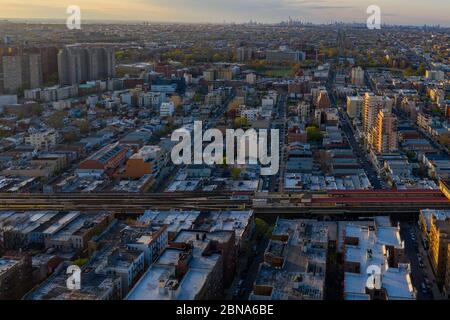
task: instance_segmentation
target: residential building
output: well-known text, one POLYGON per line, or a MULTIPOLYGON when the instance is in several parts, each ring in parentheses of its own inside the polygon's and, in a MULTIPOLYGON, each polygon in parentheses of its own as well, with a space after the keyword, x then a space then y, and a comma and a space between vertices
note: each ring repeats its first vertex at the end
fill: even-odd
POLYGON ((160 108, 160 117, 165 118, 170 117, 174 114, 175 110, 175 107, 173 102, 162 102, 160 108))
POLYGON ((370 93, 366 93, 364 97, 364 101, 362 119, 363 131, 367 140, 372 129, 376 126, 377 122, 377 118, 379 111, 384 109, 391 110, 393 101, 390 98, 382 96, 376 96, 370 93))
POLYGON ((70 290, 67 286, 67 268, 70 266, 66 263, 62 264, 48 279, 35 288, 24 297, 25 300, 119 300, 123 298, 122 285, 122 275, 113 273, 105 274, 101 268, 98 273, 99 262, 104 261, 101 259, 94 259, 94 261, 85 265, 81 268, 81 290, 70 290))
POLYGON ((304 61, 305 59, 305 53, 300 51, 291 51, 285 50, 287 51, 279 50, 269 50, 271 51, 266 51, 266 60, 267 60, 271 62, 287 62, 285 61, 295 62, 304 61))
POLYGON ((144 223, 148 224, 167 225, 168 236, 169 242, 182 230, 186 230, 193 229, 197 220, 200 215, 200 211, 159 211, 147 210, 144 214, 138 218, 138 221, 144 223))
POLYGON ((155 177, 159 174, 160 170, 164 167, 167 162, 167 153, 158 146, 149 145, 143 147, 136 153, 129 158, 126 163, 125 170, 123 176, 129 178, 140 178, 147 174, 153 175, 155 177))
POLYGON ((51 149, 57 144, 58 140, 58 134, 55 130, 49 129, 51 130, 45 130, 32 132, 27 136, 25 138, 25 143, 34 146, 36 149, 41 150, 49 150, 51 149))
POLYGON ((8 256, 0 257, 0 300, 19 300, 29 290, 30 290, 33 284, 32 279, 32 272, 31 255, 21 255, 19 256, 8 256))
POLYGON ((351 80, 352 84, 357 86, 361 87, 365 85, 365 74, 364 70, 360 67, 355 67, 357 68, 352 68, 351 75, 351 80))
POLYGON ((115 56, 114 49, 107 47, 101 47, 94 45, 69 45, 58 52, 58 60, 59 80, 61 85, 70 85, 83 83, 87 81, 107 79, 113 77, 115 73, 115 56))
POLYGON ((0 94, 4 93, 9 94, 15 94, 19 92, 19 90, 38 88, 41 86, 43 81, 41 57, 39 53, 20 53, 22 54, 2 55, 0 53, 0 94))
POLYGON ((429 252, 431 260, 431 264, 434 270, 436 277, 436 281, 438 286, 442 287, 446 282, 446 271, 447 265, 448 249, 450 242, 450 217, 440 218, 443 216, 433 215, 430 220, 429 241, 429 252))
POLYGON ((251 85, 255 85, 257 82, 257 75, 254 73, 250 73, 246 75, 246 82, 251 85))
POLYGON ((404 242, 400 239, 400 226, 392 226, 389 217, 376 217, 374 223, 362 224, 347 223, 344 232, 342 249, 344 253, 344 299, 349 300, 416 300, 416 293, 411 281, 411 268, 405 257, 404 251, 405 249, 404 242), (374 273, 373 277, 378 277, 379 282, 374 278, 374 285, 368 285, 368 274, 374 273))
POLYGON ((321 90, 319 93, 316 104, 318 109, 327 109, 331 107, 331 102, 329 98, 328 93, 326 90, 321 90))
POLYGON ((348 115, 351 119, 356 118, 360 118, 362 113, 364 102, 364 98, 359 96, 349 96, 347 97, 347 101, 346 110, 348 115))
POLYGON ((441 70, 427 70, 425 75, 426 79, 433 81, 441 81, 445 80, 445 73, 441 70))
POLYGON ((372 145, 376 152, 380 154, 385 153, 389 153, 396 152, 398 149, 397 119, 389 110, 385 109, 379 111, 377 117, 374 129, 371 135, 372 141, 372 145))
POLYGON ((216 299, 222 296, 224 283, 231 281, 234 275, 235 259, 236 259, 234 247, 235 240, 233 231, 226 231, 206 232, 190 230, 181 230, 172 241, 171 245, 167 248, 148 270, 128 295, 126 300, 195 300, 216 299))
POLYGON ((324 300, 325 279, 329 241, 329 230, 327 225, 313 220, 290 220, 278 218, 267 248, 264 254, 264 261, 259 267, 250 300, 324 300))

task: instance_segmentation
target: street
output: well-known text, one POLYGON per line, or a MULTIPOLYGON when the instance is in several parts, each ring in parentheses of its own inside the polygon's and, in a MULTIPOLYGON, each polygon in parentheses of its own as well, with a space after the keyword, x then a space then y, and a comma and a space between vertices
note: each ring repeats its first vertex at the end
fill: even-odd
POLYGON ((411 276, 413 285, 417 290, 417 299, 422 300, 441 299, 441 294, 434 280, 435 279, 427 253, 423 245, 420 232, 415 224, 407 223, 401 223, 401 237, 405 243, 405 252, 410 261, 411 267, 411 276))

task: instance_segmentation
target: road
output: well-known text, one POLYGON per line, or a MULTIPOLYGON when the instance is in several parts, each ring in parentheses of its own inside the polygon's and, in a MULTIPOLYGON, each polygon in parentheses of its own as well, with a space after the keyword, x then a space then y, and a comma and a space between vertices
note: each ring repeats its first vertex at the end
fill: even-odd
POLYGON ((384 183, 378 176, 372 165, 368 159, 366 153, 358 142, 355 137, 356 135, 352 125, 346 114, 340 109, 340 120, 342 127, 342 129, 346 136, 354 152, 367 175, 374 189, 384 189, 384 183))
POLYGON ((401 223, 401 237, 405 244, 405 252, 411 264, 411 276, 413 285, 417 290, 417 298, 420 300, 442 299, 442 296, 435 282, 435 278, 433 273, 431 267, 426 251, 423 246, 420 233, 417 228, 416 225, 408 223, 401 223), (422 284, 425 284, 429 283, 427 292, 424 292, 422 288, 422 284), (421 267, 419 260, 419 255, 423 264, 421 267))
POLYGON ((279 152, 280 162, 280 167, 278 173, 275 175, 263 178, 264 182, 263 190, 274 192, 283 191, 284 181, 285 148, 286 146, 286 129, 287 115, 286 111, 287 105, 287 98, 285 94, 281 95, 276 107, 276 119, 271 124, 271 129, 278 129, 280 138, 279 144, 280 148, 279 152))
POLYGON ((233 286, 232 293, 240 293, 234 295, 233 300, 248 300, 250 295, 253 290, 254 285, 258 272, 260 264, 264 261, 264 253, 268 244, 269 240, 263 237, 262 239, 257 239, 253 242, 254 245, 248 254, 249 256, 243 273, 240 274, 240 277, 235 277, 237 278, 233 286), (240 280, 243 283, 239 284, 240 280))

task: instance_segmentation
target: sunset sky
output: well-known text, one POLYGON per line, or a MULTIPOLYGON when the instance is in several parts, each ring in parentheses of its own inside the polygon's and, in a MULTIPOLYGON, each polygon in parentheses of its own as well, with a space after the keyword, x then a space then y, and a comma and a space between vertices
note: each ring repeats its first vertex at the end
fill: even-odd
POLYGON ((0 0, 0 18, 49 19, 67 19, 66 8, 70 5, 79 5, 82 10, 82 18, 88 20, 126 20, 180 22, 245 22, 251 20, 262 22, 278 22, 286 19, 290 16, 294 19, 317 23, 336 21, 355 22, 365 22, 367 18, 366 9, 370 4, 381 6, 383 22, 393 24, 407 24, 411 25, 438 24, 450 26, 450 0, 282 0, 67 0, 0 0))

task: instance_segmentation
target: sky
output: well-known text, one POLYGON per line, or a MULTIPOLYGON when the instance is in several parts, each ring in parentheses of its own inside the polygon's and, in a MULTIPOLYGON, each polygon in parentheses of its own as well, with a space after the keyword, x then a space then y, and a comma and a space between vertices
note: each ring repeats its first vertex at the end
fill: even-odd
POLYGON ((365 22, 369 16, 366 12, 367 7, 372 4, 377 5, 381 8, 382 23, 410 25, 439 24, 445 26, 450 26, 450 0, 0 0, 0 18, 45 19, 65 19, 69 16, 66 12, 68 5, 80 5, 83 20, 106 20, 172 22, 210 22, 214 23, 231 22, 247 22, 251 20, 261 22, 272 23, 285 21, 290 17, 295 20, 317 23, 326 23, 338 21, 349 22, 365 22))

